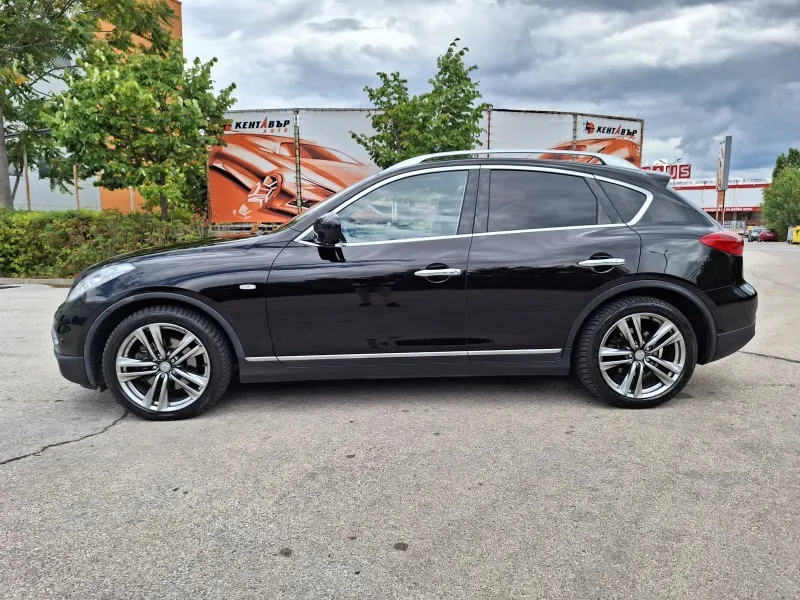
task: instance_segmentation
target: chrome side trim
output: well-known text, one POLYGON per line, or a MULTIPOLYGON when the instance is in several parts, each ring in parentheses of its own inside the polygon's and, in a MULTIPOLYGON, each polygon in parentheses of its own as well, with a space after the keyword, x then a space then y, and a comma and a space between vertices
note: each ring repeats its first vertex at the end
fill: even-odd
POLYGON ((400 352, 398 353, 390 352, 359 354, 316 355, 280 356, 276 358, 282 362, 312 361, 325 360, 349 360, 372 359, 399 358, 451 357, 463 357, 468 356, 468 352, 464 351, 444 351, 442 352, 400 352))
POLYGON ((469 356, 516 355, 539 355, 560 354, 563 349, 561 348, 552 348, 548 349, 537 349, 515 350, 503 350, 481 351, 468 351, 469 356))
MULTIPOLYGON (((400 174, 382 180, 363 190, 337 207, 333 212, 337 213, 362 197, 379 188, 392 182, 419 175, 439 172, 476 170, 480 168, 480 165, 466 165, 458 166, 433 167, 400 174)), ((317 246, 301 239, 312 231, 313 225, 305 230, 292 241, 317 246)), ((390 243, 412 241, 418 241, 417 240, 393 240, 385 242, 358 242, 344 245, 359 245, 383 243, 390 243)), ((440 240, 449 237, 459 237, 458 236, 440 236, 440 240)), ((433 239, 429 237, 419 239, 433 239)))
POLYGON ((504 355, 536 355, 559 354, 563 351, 562 347, 545 349, 499 350, 475 351, 452 351, 430 352, 391 352, 356 354, 306 355, 280 356, 254 357, 245 357, 246 362, 288 362, 330 360, 376 359, 399 358, 454 357, 504 355))
POLYGON ((631 189, 645 195, 646 200, 639 212, 635 215, 633 219, 625 224, 630 227, 637 224, 648 210, 653 200, 654 196, 650 191, 628 183, 602 176, 596 175, 595 179, 603 181, 631 189))

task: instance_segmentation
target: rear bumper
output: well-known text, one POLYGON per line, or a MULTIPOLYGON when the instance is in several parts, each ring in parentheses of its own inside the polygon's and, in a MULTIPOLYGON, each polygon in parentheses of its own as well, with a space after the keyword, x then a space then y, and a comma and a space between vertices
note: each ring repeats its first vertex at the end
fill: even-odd
POLYGON ((55 355, 61 375, 66 379, 88 389, 95 389, 90 383, 86 372, 84 358, 79 356, 79 357, 63 355, 56 352, 55 355))
POLYGON ((717 335, 717 341, 716 352, 711 361, 715 361, 728 356, 739 350, 749 342, 755 336, 755 323, 743 328, 717 335))

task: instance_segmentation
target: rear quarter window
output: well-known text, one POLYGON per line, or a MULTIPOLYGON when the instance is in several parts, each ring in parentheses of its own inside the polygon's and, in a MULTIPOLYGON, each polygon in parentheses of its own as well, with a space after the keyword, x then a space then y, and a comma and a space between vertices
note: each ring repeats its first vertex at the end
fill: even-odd
MULTIPOLYGON (((638 224, 643 225, 707 225, 715 223, 709 216, 670 189, 657 190, 653 195, 653 200, 638 224)), ((645 194, 633 189, 601 180, 599 182, 603 190, 626 223, 632 221, 644 205, 646 198, 645 194)))
POLYGON ((641 192, 635 190, 627 187, 600 180, 597 181, 622 218, 625 223, 630 222, 640 211, 646 200, 646 195, 641 192))
POLYGON ((705 213, 683 198, 668 188, 659 193, 655 194, 653 201, 639 223, 643 225, 712 225, 716 222, 705 213))

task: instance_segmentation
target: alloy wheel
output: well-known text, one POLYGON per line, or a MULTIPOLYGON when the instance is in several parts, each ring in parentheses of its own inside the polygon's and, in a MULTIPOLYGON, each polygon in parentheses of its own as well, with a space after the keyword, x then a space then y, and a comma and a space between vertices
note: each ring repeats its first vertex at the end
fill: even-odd
POLYGON ((598 359, 600 370, 606 383, 619 395, 636 400, 646 400, 662 395, 677 383, 685 369, 687 356, 685 339, 678 327, 666 317, 652 313, 636 313, 624 317, 616 322, 604 336, 599 351, 598 359))
POLYGON ((211 378, 211 366, 208 352, 198 337, 185 328, 171 323, 152 323, 137 328, 127 336, 119 347, 115 360, 115 369, 120 388, 128 399, 148 410, 160 412, 173 412, 186 407, 196 401, 206 389, 211 378))

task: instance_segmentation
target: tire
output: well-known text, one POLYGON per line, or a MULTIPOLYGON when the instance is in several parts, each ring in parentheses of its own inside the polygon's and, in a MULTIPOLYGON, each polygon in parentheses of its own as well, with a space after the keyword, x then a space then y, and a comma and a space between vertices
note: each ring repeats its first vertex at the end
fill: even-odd
POLYGON ((141 309, 119 323, 108 338, 103 354, 102 364, 105 381, 118 402, 136 415, 149 420, 168 420, 194 417, 206 410, 224 394, 232 378, 232 354, 226 339, 217 326, 202 314, 183 307, 160 305, 141 309))
POLYGON ((574 369, 582 383, 591 393, 614 406, 625 408, 650 408, 663 404, 679 393, 690 379, 695 367, 698 353, 696 335, 687 318, 671 304, 656 298, 645 296, 634 296, 611 301, 600 308, 590 317, 578 335, 573 358, 574 369), (628 338, 618 326, 623 319, 632 338, 628 338), (638 320, 644 344, 637 333, 634 319, 638 320), (665 347, 652 353, 660 344, 675 339, 665 347), (658 340, 655 335, 660 332, 663 325, 665 333, 658 340), (652 349, 647 345, 650 339, 656 339, 652 349), (630 392, 623 395, 626 388, 630 392), (604 349, 601 357, 601 345, 604 349), (679 366, 680 372, 674 372, 679 366))

